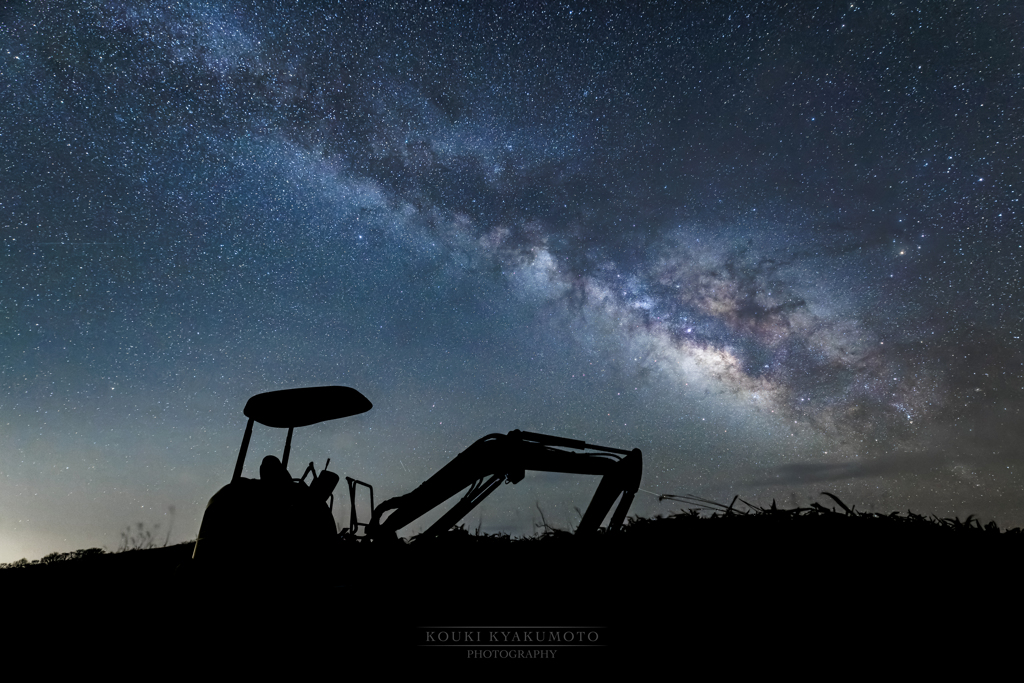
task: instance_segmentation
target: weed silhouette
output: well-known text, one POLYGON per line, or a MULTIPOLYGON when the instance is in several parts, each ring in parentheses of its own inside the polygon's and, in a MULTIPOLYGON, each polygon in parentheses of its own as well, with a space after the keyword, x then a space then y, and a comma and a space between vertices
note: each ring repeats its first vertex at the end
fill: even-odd
POLYGON ((147 529, 143 522, 138 522, 134 530, 131 525, 127 526, 125 530, 121 532, 121 543, 118 548, 118 553, 134 550, 145 550, 158 547, 154 539, 154 534, 159 530, 160 524, 155 524, 152 529, 147 529))

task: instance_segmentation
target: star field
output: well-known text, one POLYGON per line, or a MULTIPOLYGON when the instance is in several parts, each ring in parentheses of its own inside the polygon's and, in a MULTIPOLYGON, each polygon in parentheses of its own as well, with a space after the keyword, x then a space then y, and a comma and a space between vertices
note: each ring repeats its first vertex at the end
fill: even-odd
MULTIPOLYGON (((0 19, 0 562, 96 545, 114 547, 123 526, 142 520, 181 541, 194 537, 207 499, 228 480, 241 436, 245 400, 255 393, 294 386, 340 384, 356 387, 375 404, 370 413, 296 432, 295 457, 374 484, 379 499, 405 493, 482 435, 519 428, 645 452, 645 477, 633 513, 671 513, 651 492, 805 503, 827 489, 860 508, 994 518, 1003 526, 1024 524, 1019 470, 1024 377, 1022 292, 1022 11, 1008 3, 682 3, 68 2, 9 5, 0 19)), ((530 534, 541 509, 557 527, 574 525, 596 482, 566 476, 534 475, 494 496, 467 525, 530 534)), ((277 452, 284 436, 256 433, 252 447, 277 452)))

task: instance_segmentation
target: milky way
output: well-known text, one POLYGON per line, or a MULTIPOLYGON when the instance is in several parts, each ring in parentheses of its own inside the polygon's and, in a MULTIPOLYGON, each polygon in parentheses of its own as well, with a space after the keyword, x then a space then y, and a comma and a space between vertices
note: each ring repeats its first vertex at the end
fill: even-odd
MULTIPOLYGON (((2 233, 0 357, 0 562, 93 545, 115 547, 123 527, 140 521, 173 541, 193 538, 206 501, 229 478, 250 394, 292 386, 338 384, 357 387, 376 405, 371 413, 299 432, 295 457, 374 483, 381 498, 404 493, 485 433, 521 428, 645 451, 645 477, 634 513, 674 512, 653 493, 805 503, 827 489, 861 508, 994 518, 1003 526, 1024 524, 1019 469, 1024 384, 1021 189, 1024 11, 1005 3, 840 3, 616 4, 71 2, 17 3, 0 11, 0 222, 2 233)), ((545 515, 557 526, 573 526, 594 484, 571 477, 535 475, 485 507, 468 523, 524 535, 545 515)), ((256 435, 256 448, 279 451, 278 435, 256 435)))

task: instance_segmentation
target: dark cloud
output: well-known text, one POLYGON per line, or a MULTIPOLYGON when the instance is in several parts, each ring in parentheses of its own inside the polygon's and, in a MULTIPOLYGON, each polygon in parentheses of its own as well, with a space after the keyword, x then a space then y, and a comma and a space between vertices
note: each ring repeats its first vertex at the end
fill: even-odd
POLYGON ((942 454, 905 454, 871 457, 843 462, 806 462, 783 465, 777 468, 773 477, 748 482, 750 486, 792 486, 812 483, 833 482, 843 482, 856 479, 893 477, 894 476, 920 476, 950 463, 949 456, 942 454))

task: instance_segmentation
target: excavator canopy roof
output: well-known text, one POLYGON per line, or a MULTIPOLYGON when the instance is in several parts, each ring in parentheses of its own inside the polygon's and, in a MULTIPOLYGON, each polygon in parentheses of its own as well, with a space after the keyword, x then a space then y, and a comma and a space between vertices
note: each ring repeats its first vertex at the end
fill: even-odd
POLYGON ((265 426, 277 428, 290 428, 307 426, 334 419, 346 417, 366 412, 372 408, 372 403, 354 388, 339 386, 322 386, 297 388, 274 391, 258 394, 250 398, 244 408, 244 415, 265 426))

